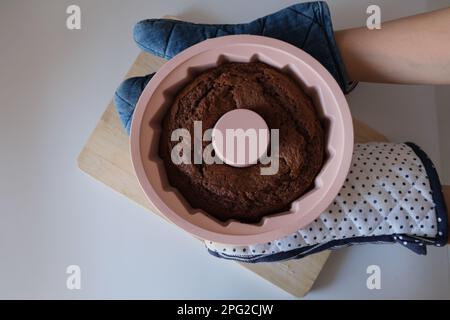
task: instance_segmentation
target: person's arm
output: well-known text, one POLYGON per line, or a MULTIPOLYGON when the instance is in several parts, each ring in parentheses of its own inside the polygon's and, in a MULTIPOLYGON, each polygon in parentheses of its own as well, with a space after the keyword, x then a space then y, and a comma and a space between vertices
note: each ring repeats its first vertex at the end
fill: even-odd
POLYGON ((419 84, 450 84, 450 8, 440 10, 383 23, 380 30, 370 30, 365 27, 335 32, 335 37, 351 80, 356 81, 384 83, 419 84))

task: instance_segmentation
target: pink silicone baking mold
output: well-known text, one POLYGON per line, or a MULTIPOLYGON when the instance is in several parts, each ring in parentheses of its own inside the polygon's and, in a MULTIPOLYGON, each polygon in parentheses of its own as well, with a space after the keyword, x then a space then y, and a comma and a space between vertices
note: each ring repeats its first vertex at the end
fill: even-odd
POLYGON ((334 79, 320 63, 304 51, 287 43, 271 38, 247 35, 233 35, 207 40, 191 47, 179 54, 162 66, 145 88, 137 104, 132 123, 130 140, 132 161, 139 183, 148 198, 160 212, 179 227, 202 239, 228 244, 245 245, 267 242, 288 235, 309 224, 321 214, 333 200, 343 184, 350 166, 353 149, 353 129, 351 117, 347 102, 340 88, 334 79), (175 94, 198 73, 228 61, 239 62, 261 61, 291 75, 313 99, 326 130, 326 160, 311 190, 292 203, 290 210, 265 217, 257 224, 249 224, 231 220, 224 223, 213 218, 201 210, 191 208, 181 194, 168 183, 163 162, 158 154, 161 121, 175 94))

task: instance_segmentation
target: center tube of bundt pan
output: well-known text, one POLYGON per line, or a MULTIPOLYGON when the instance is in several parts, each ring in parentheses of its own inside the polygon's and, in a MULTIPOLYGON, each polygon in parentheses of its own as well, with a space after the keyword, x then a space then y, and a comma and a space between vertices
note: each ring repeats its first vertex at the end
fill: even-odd
POLYGON ((219 119, 212 130, 212 144, 217 157, 222 160, 225 164, 235 167, 247 167, 256 164, 260 158, 266 154, 269 145, 270 139, 269 129, 264 119, 257 113, 251 110, 239 108, 228 112, 219 119))

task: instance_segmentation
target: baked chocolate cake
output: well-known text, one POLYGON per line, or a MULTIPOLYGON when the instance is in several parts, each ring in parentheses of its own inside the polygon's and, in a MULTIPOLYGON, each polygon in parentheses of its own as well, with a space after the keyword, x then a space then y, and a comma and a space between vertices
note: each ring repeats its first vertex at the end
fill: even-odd
MULTIPOLYGON (((324 132, 311 99, 293 79, 270 66, 259 62, 250 63, 227 63, 207 71, 198 76, 179 92, 163 120, 160 144, 160 155, 164 162, 170 184, 179 191, 193 208, 202 209, 211 216, 222 221, 233 219, 248 223, 256 223, 264 216, 288 210, 292 201, 297 199, 312 187, 314 180, 324 162, 324 132), (223 164, 194 164, 193 158, 190 164, 174 164, 171 159, 172 150, 180 141, 171 141, 171 133, 177 128, 187 128, 194 137, 194 121, 202 121, 202 132, 213 127, 222 115, 236 108, 245 108, 254 111, 263 117, 270 129, 279 129, 279 171, 273 175, 261 175, 260 168, 267 166, 259 163, 248 167, 238 168, 223 164)), ((204 149, 210 142, 203 142, 204 149)), ((194 138, 190 140, 193 148, 194 138)))

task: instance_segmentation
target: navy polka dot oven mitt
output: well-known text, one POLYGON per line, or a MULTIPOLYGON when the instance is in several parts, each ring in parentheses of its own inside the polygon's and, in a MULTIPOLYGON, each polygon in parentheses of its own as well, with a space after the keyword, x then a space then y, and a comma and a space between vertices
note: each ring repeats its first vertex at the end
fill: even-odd
POLYGON ((270 262, 301 258, 323 250, 340 248, 354 244, 375 243, 397 243, 419 254, 426 254, 426 245, 445 246, 447 242, 448 232, 447 212, 437 172, 431 161, 419 147, 412 143, 399 144, 393 143, 368 143, 355 145, 352 162, 348 176, 337 197, 321 215, 309 225, 294 233, 274 241, 246 246, 234 246, 206 241, 205 244, 211 254, 218 257, 252 263, 261 262, 270 262))
MULTIPOLYGON (((432 163, 423 151, 414 144, 397 144, 369 143, 355 145, 352 163, 347 179, 336 199, 313 223, 295 233, 274 241, 246 246, 236 246, 204 241, 209 253, 217 257, 252 263, 297 259, 327 249, 333 249, 354 244, 373 243, 397 243, 419 254, 426 254, 426 245, 442 246, 446 245, 448 233, 447 213, 438 176, 432 163)), ((169 59, 188 47, 208 38, 236 34, 247 34, 262 35, 286 41, 306 51, 324 65, 337 81, 345 94, 351 91, 355 85, 350 82, 335 42, 330 14, 326 3, 320 1, 293 5, 273 14, 245 24, 231 25, 205 25, 165 19, 152 19, 139 22, 134 29, 134 38, 141 49, 155 55, 169 59)), ((129 132, 134 108, 143 90, 154 74, 128 79, 121 84, 115 95, 115 106, 125 129, 129 132)))

